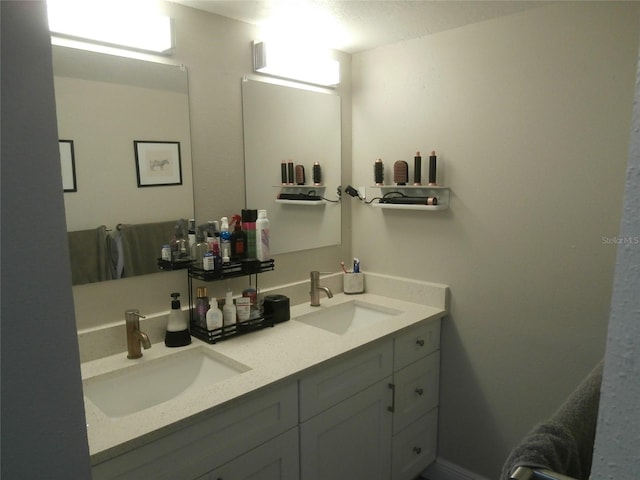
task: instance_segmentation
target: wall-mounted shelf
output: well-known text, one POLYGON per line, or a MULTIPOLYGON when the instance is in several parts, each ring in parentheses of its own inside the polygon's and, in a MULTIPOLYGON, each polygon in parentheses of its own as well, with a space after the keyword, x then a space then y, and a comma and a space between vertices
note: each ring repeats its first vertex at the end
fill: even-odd
POLYGON ((317 186, 313 185, 279 185, 274 187, 281 189, 275 201, 276 203, 294 205, 314 206, 326 204, 326 201, 320 198, 308 199, 303 198, 297 199, 284 199, 279 197, 283 194, 288 195, 323 197, 325 190, 325 185, 321 185, 317 186))
POLYGON ((323 200, 296 200, 280 199, 276 199, 275 202, 276 203, 294 205, 302 205, 306 206, 323 205, 327 203, 323 200))
POLYGON ((413 210, 438 211, 449 209, 449 203, 450 189, 446 187, 431 185, 406 185, 402 186, 396 185, 375 185, 367 188, 379 189, 381 192, 381 196, 385 196, 389 197, 392 192, 398 192, 407 197, 437 197, 437 205, 419 204, 402 204, 380 203, 379 200, 371 204, 374 207, 386 209, 413 210))

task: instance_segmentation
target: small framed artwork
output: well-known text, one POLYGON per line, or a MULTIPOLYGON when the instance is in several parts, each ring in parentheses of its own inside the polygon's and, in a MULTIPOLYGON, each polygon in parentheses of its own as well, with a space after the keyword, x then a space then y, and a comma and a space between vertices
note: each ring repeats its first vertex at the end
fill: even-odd
POLYGON ((74 146, 73 140, 59 140, 59 150, 60 156, 63 187, 64 192, 76 192, 77 190, 75 165, 74 146))
POLYGON ((180 146, 180 142, 164 141, 134 141, 135 158, 138 187, 181 185, 182 181, 180 146))

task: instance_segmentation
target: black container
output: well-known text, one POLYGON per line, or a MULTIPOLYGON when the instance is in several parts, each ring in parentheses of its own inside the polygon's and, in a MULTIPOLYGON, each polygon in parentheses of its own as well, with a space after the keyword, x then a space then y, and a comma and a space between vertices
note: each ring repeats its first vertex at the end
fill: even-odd
POLYGON ((289 297, 282 295, 266 295, 263 301, 264 315, 265 319, 268 319, 274 323, 281 323, 290 319, 290 301, 289 297))

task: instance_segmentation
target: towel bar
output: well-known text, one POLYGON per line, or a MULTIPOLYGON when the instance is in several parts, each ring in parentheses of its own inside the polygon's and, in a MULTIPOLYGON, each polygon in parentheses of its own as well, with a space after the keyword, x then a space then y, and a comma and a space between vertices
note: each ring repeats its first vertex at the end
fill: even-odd
POLYGON ((547 470, 543 469, 535 469, 520 466, 516 468, 510 477, 510 480, 576 480, 574 478, 547 470))

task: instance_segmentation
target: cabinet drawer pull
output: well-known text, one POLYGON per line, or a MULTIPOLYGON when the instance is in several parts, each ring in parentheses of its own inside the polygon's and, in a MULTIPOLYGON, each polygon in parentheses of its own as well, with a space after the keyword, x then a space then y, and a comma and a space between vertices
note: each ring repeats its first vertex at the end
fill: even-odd
POLYGON ((395 410, 395 384, 389 382, 388 387, 392 393, 391 405, 386 407, 388 411, 393 413, 395 410))
POLYGON ((420 396, 423 395, 424 391, 423 388, 418 387, 418 388, 415 389, 415 393, 420 396))
POLYGON ((417 345, 421 347, 423 347, 425 345, 425 341, 422 339, 417 339, 416 342, 417 345))
POLYGON ((417 454, 419 455, 421 452, 421 448, 417 446, 413 448, 413 451, 417 454))

